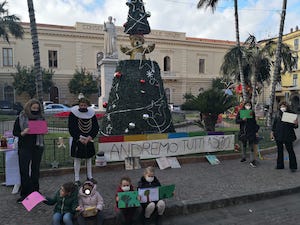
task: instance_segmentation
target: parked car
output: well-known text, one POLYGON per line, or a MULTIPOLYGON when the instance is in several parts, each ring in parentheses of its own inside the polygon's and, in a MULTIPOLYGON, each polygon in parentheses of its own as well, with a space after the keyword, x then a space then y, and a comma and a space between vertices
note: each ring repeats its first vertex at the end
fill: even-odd
POLYGON ((16 115, 17 114, 17 110, 14 109, 14 106, 12 102, 5 100, 0 100, 0 114, 12 115, 16 115))
POLYGON ((13 105, 13 109, 16 110, 17 115, 21 114, 20 113, 23 109, 23 105, 19 102, 15 102, 13 105))
POLYGON ((47 114, 55 114, 61 112, 67 112, 71 111, 71 108, 63 104, 48 104, 44 109, 44 113, 47 114))
POLYGON ((46 106, 50 104, 54 104, 54 102, 50 101, 43 101, 43 108, 45 109, 46 106))

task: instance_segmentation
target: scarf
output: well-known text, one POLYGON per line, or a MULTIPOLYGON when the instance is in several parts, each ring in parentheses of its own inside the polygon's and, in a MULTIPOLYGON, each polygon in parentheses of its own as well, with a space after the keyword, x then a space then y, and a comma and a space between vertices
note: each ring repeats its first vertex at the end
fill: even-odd
MULTIPOLYGON (((23 129, 28 128, 28 122, 29 118, 25 112, 23 111, 22 111, 19 116, 19 122, 21 130, 25 130, 23 129)), ((37 134, 36 137, 36 146, 38 146, 43 147, 44 145, 44 135, 42 134, 37 134)), ((36 120, 43 120, 43 116, 42 118, 39 114, 39 116, 34 118, 36 120)))

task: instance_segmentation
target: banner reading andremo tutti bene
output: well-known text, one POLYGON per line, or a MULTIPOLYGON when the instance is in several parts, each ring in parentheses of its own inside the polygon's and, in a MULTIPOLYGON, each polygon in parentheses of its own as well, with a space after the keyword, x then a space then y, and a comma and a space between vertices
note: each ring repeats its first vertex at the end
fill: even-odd
POLYGON ((234 135, 209 135, 207 136, 202 136, 188 137, 167 139, 147 140, 137 141, 115 142, 109 142, 99 143, 99 150, 104 152, 107 161, 123 161, 127 157, 136 156, 142 159, 154 158, 166 156, 174 156, 191 154, 203 152, 214 152, 219 151, 234 150, 234 135))

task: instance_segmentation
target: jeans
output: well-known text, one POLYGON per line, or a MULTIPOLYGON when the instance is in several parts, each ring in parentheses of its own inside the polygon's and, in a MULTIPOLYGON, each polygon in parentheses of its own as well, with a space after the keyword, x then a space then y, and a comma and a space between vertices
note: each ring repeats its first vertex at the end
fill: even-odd
POLYGON ((54 212, 53 219, 53 225, 61 225, 61 222, 62 220, 65 225, 73 225, 73 220, 72 222, 73 216, 71 213, 67 213, 63 214, 56 212, 55 214, 54 212))

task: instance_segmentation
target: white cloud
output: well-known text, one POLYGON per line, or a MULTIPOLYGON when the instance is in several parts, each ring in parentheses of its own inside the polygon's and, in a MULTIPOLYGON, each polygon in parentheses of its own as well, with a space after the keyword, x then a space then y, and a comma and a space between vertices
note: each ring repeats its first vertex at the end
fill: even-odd
MULTIPOLYGON (((187 36, 194 37, 229 40, 235 41, 235 30, 234 21, 233 0, 220 2, 220 7, 226 6, 230 8, 219 8, 213 13, 208 9, 196 9, 196 0, 144 0, 146 10, 151 12, 151 16, 148 20, 152 29, 168 30, 172 31, 185 32, 187 36)), ((47 0, 49 1, 34 0, 34 4, 37 23, 43 23, 63 25, 75 25, 76 22, 102 23, 107 20, 107 16, 113 16, 116 20, 116 25, 121 26, 127 21, 128 8, 126 5, 126 0, 47 0)), ((267 38, 277 36, 279 29, 279 24, 282 1, 258 0, 248 0, 241 3, 239 10, 240 35, 241 41, 245 40, 249 33, 253 34, 259 39, 267 38)), ((289 0, 285 26, 285 33, 289 31, 291 27, 295 28, 298 20, 297 10, 300 8, 298 0, 289 0)), ((10 13, 17 14, 25 22, 29 21, 27 6, 27 1, 21 0, 7 0, 10 13)))

